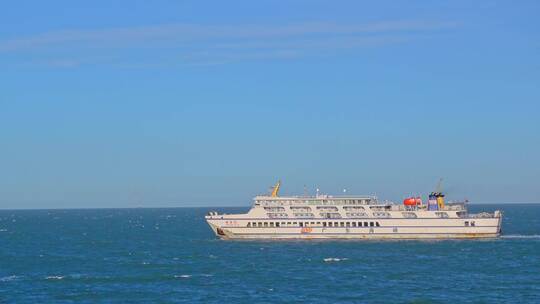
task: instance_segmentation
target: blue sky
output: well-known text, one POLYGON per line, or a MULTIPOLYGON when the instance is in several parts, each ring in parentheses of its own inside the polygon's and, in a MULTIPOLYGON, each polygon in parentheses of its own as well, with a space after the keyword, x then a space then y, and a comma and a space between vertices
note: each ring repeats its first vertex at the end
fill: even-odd
POLYGON ((378 194, 381 199, 399 200, 411 194, 427 195, 442 176, 449 198, 486 202, 540 202, 540 25, 538 1, 169 1, 52 1, 13 1, 0 6, 0 208, 43 208, 248 205, 254 194, 265 192, 277 179, 282 179, 284 193, 301 194, 305 184, 312 193, 317 186, 325 193, 378 194))

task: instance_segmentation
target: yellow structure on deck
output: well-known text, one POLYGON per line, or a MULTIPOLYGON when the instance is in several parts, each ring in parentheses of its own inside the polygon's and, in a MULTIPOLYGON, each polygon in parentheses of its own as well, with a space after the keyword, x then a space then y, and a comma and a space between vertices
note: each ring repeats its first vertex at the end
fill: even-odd
POLYGON ((437 202, 439 210, 443 210, 441 209, 444 208, 445 205, 444 200, 444 194, 440 193, 436 193, 437 202))
POLYGON ((438 209, 441 210, 443 209, 445 205, 444 198, 445 195, 443 194, 442 183, 443 179, 441 178, 440 178, 436 188, 435 194, 438 206, 438 209))
POLYGON ((279 189, 280 189, 281 181, 278 181, 275 186, 274 186, 272 191, 271 193, 271 197, 278 197, 279 189))

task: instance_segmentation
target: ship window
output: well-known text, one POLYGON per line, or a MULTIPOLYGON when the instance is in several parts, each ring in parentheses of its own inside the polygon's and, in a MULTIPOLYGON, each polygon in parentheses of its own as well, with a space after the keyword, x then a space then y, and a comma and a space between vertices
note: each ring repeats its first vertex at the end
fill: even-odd
POLYGON ((293 222, 293 225, 297 225, 297 222, 293 222))
POLYGON ((264 222, 264 227, 268 227, 268 222, 264 222))
POLYGON ((287 223, 285 222, 281 222, 281 225, 285 225, 287 223))
POLYGON ((368 226, 368 222, 364 222, 364 227, 367 227, 368 226))
POLYGON ((384 218, 389 218, 391 217, 390 213, 386 212, 373 212, 373 214, 375 217, 384 218))
POLYGON ((251 227, 251 222, 248 222, 247 225, 247 227, 251 227))
POLYGON ((275 223, 276 227, 280 227, 280 223, 278 222, 275 223))
POLYGON ((270 227, 274 227, 274 222, 270 222, 270 227))
POLYGON ((258 222, 258 227, 262 227, 262 222, 258 222))
POLYGON ((330 227, 334 227, 333 226, 332 222, 328 222, 328 226, 330 227))
POLYGON ((326 227, 327 225, 327 223, 326 222, 322 222, 323 227, 326 227))
POLYGON ((341 228, 342 227, 346 226, 344 224, 346 223, 342 222, 340 224, 341 228))
POLYGON ((402 214, 404 218, 417 218, 417 217, 416 213, 412 212, 403 212, 402 214))
POLYGON ((370 227, 373 227, 374 226, 374 222, 370 222, 370 227))
POLYGON ((291 225, 291 222, 287 222, 287 225, 291 225))
POLYGON ((449 218, 449 217, 448 213, 444 212, 435 212, 436 216, 440 218, 449 218))
POLYGON ((352 227, 356 227, 356 222, 352 222, 352 227))
POLYGON ((321 223, 322 222, 317 222, 317 225, 320 225, 321 223))
POLYGON ((285 208, 283 207, 264 207, 265 210, 271 212, 284 212, 285 210, 285 208))
POLYGON ((299 226, 302 227, 303 227, 303 222, 299 222, 299 226))
POLYGON ((349 227, 350 227, 350 222, 346 222, 346 226, 349 227))
POLYGON ((475 221, 471 221, 470 224, 470 226, 475 226, 475 221))
POLYGON ((377 222, 375 223, 377 227, 381 227, 380 226, 379 222, 377 222))
POLYGON ((458 211, 460 212, 456 212, 457 216, 461 218, 466 217, 467 217, 467 212, 465 211, 458 211))
POLYGON ((311 222, 311 225, 315 225, 315 222, 311 222))
POLYGON ((465 226, 469 226, 469 222, 467 221, 465 221, 465 226))
POLYGON ((339 223, 338 222, 334 222, 334 227, 338 227, 339 225, 339 223))

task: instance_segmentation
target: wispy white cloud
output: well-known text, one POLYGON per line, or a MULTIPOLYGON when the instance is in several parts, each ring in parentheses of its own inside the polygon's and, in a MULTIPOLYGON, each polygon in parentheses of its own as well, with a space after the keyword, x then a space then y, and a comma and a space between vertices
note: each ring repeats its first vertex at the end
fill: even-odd
MULTIPOLYGON (((44 33, 32 36, 0 41, 0 52, 9 53, 22 53, 36 51, 44 51, 48 54, 60 54, 67 49, 79 52, 86 50, 129 49, 147 50, 152 48, 179 52, 185 58, 200 59, 223 62, 233 58, 247 58, 268 57, 272 58, 293 57, 303 54, 321 51, 357 48, 399 43, 409 40, 412 35, 453 28, 459 24, 452 22, 412 21, 388 21, 367 24, 306 23, 286 25, 234 25, 212 26, 188 24, 173 24, 138 27, 115 28, 94 30, 69 30, 44 33)), ((74 66, 69 63, 57 65, 74 66)), ((65 60, 49 60, 60 62, 65 60)))

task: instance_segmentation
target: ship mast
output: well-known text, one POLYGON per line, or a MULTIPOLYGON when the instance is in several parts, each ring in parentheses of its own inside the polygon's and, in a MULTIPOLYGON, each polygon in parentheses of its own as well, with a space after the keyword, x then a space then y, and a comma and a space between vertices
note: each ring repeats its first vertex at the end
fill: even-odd
POLYGON ((278 197, 279 189, 280 189, 281 181, 278 181, 275 186, 274 186, 272 191, 271 193, 271 197, 278 197))

